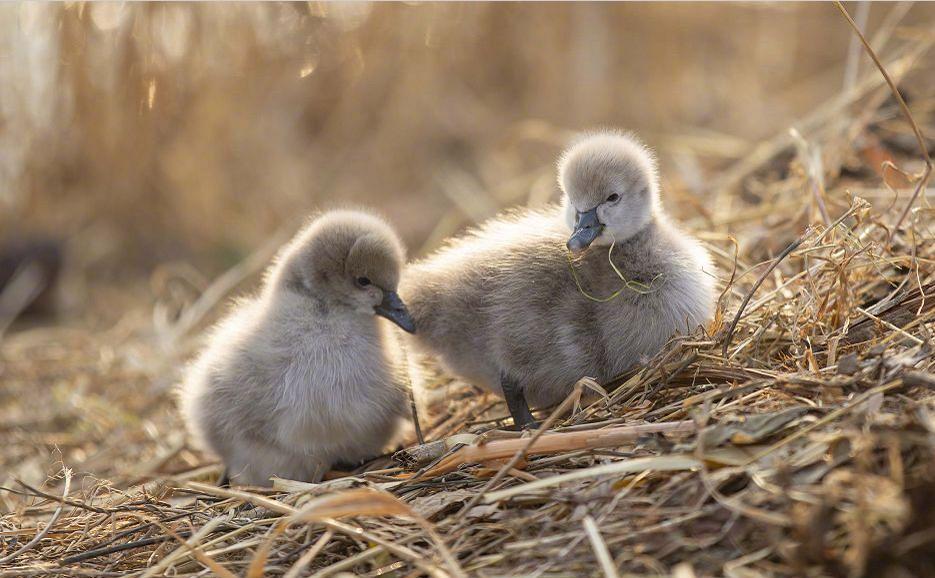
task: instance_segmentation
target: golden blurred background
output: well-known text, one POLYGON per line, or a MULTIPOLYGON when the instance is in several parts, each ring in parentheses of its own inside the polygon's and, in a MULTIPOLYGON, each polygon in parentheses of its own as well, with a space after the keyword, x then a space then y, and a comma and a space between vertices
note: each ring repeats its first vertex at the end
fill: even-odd
MULTIPOLYGON (((67 275, 88 281, 142 278, 161 263, 190 263, 208 280, 242 259, 278 230, 293 231, 298 217, 332 206, 363 205, 375 208, 394 222, 415 255, 507 204, 539 204, 555 197, 554 159, 572 133, 601 125, 633 129, 659 151, 666 186, 690 191, 699 206, 712 202, 711 181, 764 139, 784 131, 866 75, 876 75, 832 3, 576 4, 502 3, 311 3, 214 4, 30 3, 0 5, 0 224, 5 239, 49 235, 65 243, 67 275)), ((847 5, 878 42, 881 53, 932 28, 934 9, 929 5, 852 5, 847 5)), ((927 57, 905 79, 906 85, 931 82, 927 57)), ((697 208, 680 202, 674 211, 690 221, 697 208)), ((81 307, 82 297, 71 291, 71 307, 81 307)))
MULTIPOLYGON (((697 473, 643 470, 628 482, 584 479, 514 503, 452 506, 487 493, 492 463, 405 487, 406 499, 446 504, 431 521, 462 560, 500 575, 527 575, 544 558, 570 576, 594 571, 594 554, 581 529, 582 515, 592 512, 623 570, 637 572, 710 575, 909 576, 876 569, 921 561, 930 569, 932 435, 932 288, 935 281, 935 188, 926 182, 927 152, 935 149, 935 6, 927 3, 845 3, 909 105, 912 124, 834 3, 0 3, 0 535, 0 576, 137 572, 157 562, 169 573, 203 572, 173 541, 215 525, 225 538, 211 538, 217 560, 243 576, 288 567, 314 537, 307 526, 232 514, 241 507, 176 487, 217 478, 222 466, 190 444, 174 399, 180 374, 232 297, 256 289, 260 270, 306 216, 336 206, 370 206, 395 225, 415 257, 509 205, 540 205, 556 198, 555 160, 574 133, 602 126, 634 130, 659 153, 665 206, 710 249, 724 291, 714 320, 706 329, 660 354, 599 410, 597 404, 573 417, 576 427, 691 419, 730 436, 730 443, 694 446, 704 464, 697 473), (483 507, 474 533, 462 541, 461 523, 483 507), (62 496, 94 508, 66 509, 62 496)), ((429 441, 500 424, 507 409, 466 382, 449 379, 426 359, 415 383, 421 424, 429 441)), ((563 453, 528 464, 539 479, 628 456, 679 457, 682 446, 652 435, 629 450, 563 453)), ((369 539, 325 538, 316 566, 352 561, 380 576, 408 570, 369 539)), ((435 543, 402 519, 399 544, 435 543)), ((383 519, 359 523, 385 537, 396 531, 383 519)))

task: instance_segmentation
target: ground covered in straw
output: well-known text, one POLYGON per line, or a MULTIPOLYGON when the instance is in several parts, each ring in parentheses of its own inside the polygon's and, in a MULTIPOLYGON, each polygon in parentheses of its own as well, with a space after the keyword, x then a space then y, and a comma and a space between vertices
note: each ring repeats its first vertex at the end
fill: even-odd
MULTIPOLYGON (((97 303, 86 320, 68 327, 23 329, 6 335, 0 348, 0 576, 194 576, 325 576, 348 572, 372 576, 589 576, 935 576, 935 385, 932 331, 935 327, 935 249, 928 189, 917 189, 924 166, 912 128, 876 71, 800 123, 799 131, 766 141, 715 177, 712 201, 701 205, 685 183, 670 183, 666 200, 697 216, 688 223, 713 249, 724 289, 717 317, 703 332, 677 337, 655 358, 596 393, 594 383, 583 380, 564 406, 540 413, 550 432, 522 437, 508 433, 503 402, 432 371, 422 394, 420 426, 426 443, 372 463, 316 486, 282 479, 271 489, 215 487, 219 466, 190 447, 174 407, 172 387, 229 278, 199 301, 196 293, 158 284, 156 310, 132 297, 154 292, 146 283, 90 288, 97 303)), ((931 45, 912 42, 885 65, 898 81, 931 45)), ((921 132, 933 134, 934 93, 916 92, 912 111, 921 132)))

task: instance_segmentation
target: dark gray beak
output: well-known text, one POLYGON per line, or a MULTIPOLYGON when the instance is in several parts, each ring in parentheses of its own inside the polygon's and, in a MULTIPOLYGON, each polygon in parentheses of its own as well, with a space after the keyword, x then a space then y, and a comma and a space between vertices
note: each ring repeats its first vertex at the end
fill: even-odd
POLYGON ((374 307, 376 314, 387 318, 408 333, 415 333, 415 323, 403 302, 395 291, 384 291, 382 302, 374 307))
POLYGON ((597 214, 597 206, 595 208, 585 212, 577 212, 575 228, 567 243, 567 248, 574 253, 579 253, 587 249, 596 238, 600 236, 604 226, 599 220, 597 214))

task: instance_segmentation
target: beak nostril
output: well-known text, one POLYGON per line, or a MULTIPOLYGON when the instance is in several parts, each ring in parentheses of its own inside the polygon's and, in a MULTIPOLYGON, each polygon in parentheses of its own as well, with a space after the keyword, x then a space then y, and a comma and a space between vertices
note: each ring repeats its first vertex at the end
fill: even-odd
POLYGON ((604 226, 600 221, 597 215, 597 210, 596 208, 586 212, 579 212, 577 215, 576 224, 571 237, 566 243, 566 247, 574 252, 579 252, 587 248, 598 237, 599 237, 604 226))

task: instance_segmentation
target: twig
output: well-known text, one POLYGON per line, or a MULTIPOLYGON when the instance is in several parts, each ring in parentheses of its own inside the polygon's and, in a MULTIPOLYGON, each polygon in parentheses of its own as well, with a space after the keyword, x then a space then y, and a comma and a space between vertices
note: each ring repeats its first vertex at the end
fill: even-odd
POLYGON ((413 386, 411 361, 406 344, 398 343, 403 360, 403 364, 406 369, 406 375, 408 383, 408 394, 412 419, 414 426, 418 444, 423 445, 425 441, 421 427, 415 396, 414 386, 413 386))
POLYGON ((909 339, 918 345, 923 345, 924 341, 909 333, 905 330, 887 321, 872 314, 860 307, 855 307, 856 310, 863 315, 872 320, 879 323, 909 339))
POLYGON ((0 559, 0 565, 5 564, 13 560, 25 552, 36 546, 42 540, 55 524, 58 520, 65 506, 64 500, 67 496, 70 490, 71 482, 71 471, 65 467, 64 472, 65 483, 61 500, 46 526, 40 531, 37 534, 34 538, 12 553, 0 559))
POLYGON ((729 327, 724 339, 724 343, 722 349, 722 356, 727 359, 727 353, 736 327, 748 303, 757 290, 767 277, 776 267, 780 262, 802 244, 810 233, 807 231, 783 250, 773 261, 771 264, 757 280, 742 302, 734 318, 729 327))
MULTIPOLYGON (((61 564, 66 565, 72 564, 94 558, 128 550, 172 540, 171 536, 157 536, 115 545, 107 547, 98 548, 70 556, 62 559, 61 564)), ((181 536, 186 538, 190 536, 190 532, 185 531, 177 533, 181 536)))
POLYGON ((31 492, 32 494, 0 486, 0 490, 6 491, 18 495, 32 495, 49 499, 54 501, 58 501, 71 506, 97 513, 110 514, 119 511, 124 511, 132 508, 101 508, 73 500, 66 499, 64 496, 60 497, 44 492, 20 480, 16 479, 17 483, 31 492))
POLYGON ((325 547, 334 535, 334 531, 329 529, 325 531, 322 535, 309 550, 302 555, 284 575, 283 578, 298 578, 303 571, 325 547))
MULTIPOLYGON (((727 332, 722 349, 722 357, 727 358, 727 352, 734 332, 743 312, 753 295, 759 287, 780 262, 805 241, 811 231, 807 231, 784 250, 778 257, 774 259, 770 266, 759 278, 743 300, 727 332)), ((855 198, 850 208, 817 236, 814 242, 819 243, 845 220, 859 210, 868 205, 863 199, 855 198)))

